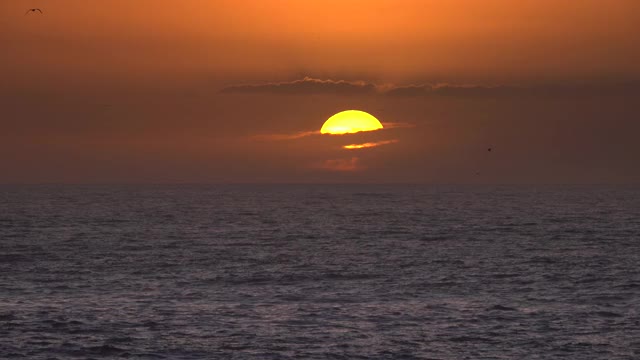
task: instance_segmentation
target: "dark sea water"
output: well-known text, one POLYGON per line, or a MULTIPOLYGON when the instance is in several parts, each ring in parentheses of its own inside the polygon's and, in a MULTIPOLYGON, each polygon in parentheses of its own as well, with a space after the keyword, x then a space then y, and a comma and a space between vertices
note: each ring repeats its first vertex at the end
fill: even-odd
POLYGON ((121 358, 142 359, 640 359, 640 187, 583 187, 361 186, 357 185, 271 186, 0 186, 0 358, 55 359, 121 358))

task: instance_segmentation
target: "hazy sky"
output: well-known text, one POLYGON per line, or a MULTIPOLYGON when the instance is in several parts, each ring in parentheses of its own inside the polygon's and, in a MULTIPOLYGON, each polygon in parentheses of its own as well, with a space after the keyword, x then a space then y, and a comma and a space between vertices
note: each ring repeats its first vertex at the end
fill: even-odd
POLYGON ((448 0, 309 0, 149 1, 17 0, 0 2, 0 183, 81 182, 414 182, 443 183, 579 183, 640 182, 640 0, 448 0), (381 131, 344 136, 288 136, 318 130, 329 116, 347 108, 368 111, 386 124, 401 124, 381 131), (375 148, 344 150, 343 144, 398 140, 375 148), (27 8, 40 7, 45 14, 24 14, 27 8))

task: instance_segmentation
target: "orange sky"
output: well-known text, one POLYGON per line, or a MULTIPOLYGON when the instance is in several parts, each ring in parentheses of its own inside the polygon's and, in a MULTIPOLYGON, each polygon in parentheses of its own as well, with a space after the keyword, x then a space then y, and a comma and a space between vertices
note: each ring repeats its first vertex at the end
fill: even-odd
POLYGON ((640 148, 629 134, 637 130, 640 65, 640 2, 633 0, 448 0, 335 0, 313 1, 283 0, 174 1, 162 0, 115 0, 100 2, 76 0, 20 0, 0 2, 0 126, 1 182, 278 181, 521 182, 640 182, 640 172, 633 163, 640 148), (318 130, 324 120, 336 112, 348 109, 368 110, 385 122, 411 123, 414 127, 388 130, 389 137, 356 139, 362 143, 395 139, 399 142, 378 148, 358 150, 357 170, 346 174, 322 171, 321 163, 352 164, 353 152, 345 155, 341 146, 360 142, 308 137, 288 141, 256 141, 256 134, 289 134, 318 130), (378 89, 394 89, 408 85, 441 84, 485 86, 507 85, 529 90, 493 92, 480 89, 474 94, 393 96, 391 92, 343 94, 332 84, 316 89, 316 83, 295 83, 287 95, 266 87, 259 92, 221 93, 225 88, 245 84, 286 83, 306 77, 320 80, 361 81, 378 89), (489 144, 510 149, 488 161, 478 152, 489 144), (479 178, 468 179, 479 167, 490 170, 479 178), (22 14, 30 7, 41 7, 45 14, 22 14))
POLYGON ((176 1, 114 0, 99 4, 85 1, 45 0, 25 0, 0 3, 2 39, 8 52, 2 59, 3 69, 35 71, 39 75, 59 76, 50 72, 69 71, 84 75, 134 77, 155 80, 160 73, 170 77, 206 76, 244 81, 248 75, 264 80, 273 80, 300 74, 358 77, 368 76, 387 81, 419 79, 462 82, 477 81, 503 82, 544 81, 559 79, 587 80, 591 79, 639 77, 640 50, 636 43, 640 25, 640 4, 634 0, 564 0, 449 0, 335 0, 313 1, 281 0, 176 1), (22 16, 24 9, 33 6, 45 8, 45 16, 22 16))

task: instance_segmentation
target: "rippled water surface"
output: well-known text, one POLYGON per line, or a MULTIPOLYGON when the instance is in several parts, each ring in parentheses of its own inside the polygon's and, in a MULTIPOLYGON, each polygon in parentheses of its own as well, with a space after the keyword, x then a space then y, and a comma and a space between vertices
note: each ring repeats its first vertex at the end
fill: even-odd
POLYGON ((474 187, 321 185, 313 186, 242 186, 0 186, 0 358, 56 359, 95 358, 172 359, 640 359, 640 187, 474 187))

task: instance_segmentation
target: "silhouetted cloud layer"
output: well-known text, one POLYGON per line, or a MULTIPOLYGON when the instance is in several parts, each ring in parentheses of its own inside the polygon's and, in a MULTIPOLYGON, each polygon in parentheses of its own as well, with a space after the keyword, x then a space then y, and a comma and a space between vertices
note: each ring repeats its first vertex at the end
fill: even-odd
POLYGON ((611 83, 595 84, 560 84, 529 86, 521 86, 499 85, 494 86, 476 85, 459 85, 445 84, 431 85, 427 84, 423 85, 414 85, 390 87, 384 95, 397 96, 472 96, 578 96, 601 95, 635 95, 640 94, 640 81, 638 82, 611 83))
POLYGON ((576 96, 601 95, 640 95, 640 81, 632 81, 621 83, 614 83, 571 85, 514 86, 508 85, 446 84, 395 85, 391 84, 381 85, 366 81, 326 80, 308 77, 302 79, 286 82, 243 85, 233 85, 222 89, 221 93, 242 94, 259 94, 257 93, 292 95, 324 94, 331 95, 376 95, 406 97, 433 96, 471 97, 478 96, 576 96))
POLYGON ((376 92, 376 85, 362 81, 325 80, 306 77, 302 79, 289 82, 270 83, 250 85, 234 85, 222 89, 222 93, 238 93, 242 94, 261 93, 286 94, 368 94, 376 92))
POLYGON ((511 86, 493 86, 471 85, 460 85, 442 84, 434 85, 424 84, 422 85, 394 86, 388 89, 384 94, 391 96, 426 96, 431 95, 454 96, 500 95, 516 94, 524 88, 520 88, 511 86))

